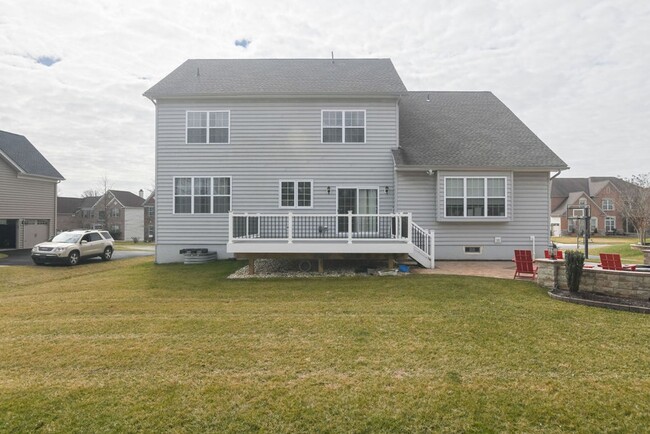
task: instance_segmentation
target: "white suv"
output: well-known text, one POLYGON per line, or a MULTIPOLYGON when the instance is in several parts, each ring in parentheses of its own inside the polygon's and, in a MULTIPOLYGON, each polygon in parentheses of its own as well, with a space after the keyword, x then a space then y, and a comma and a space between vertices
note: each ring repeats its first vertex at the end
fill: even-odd
POLYGON ((113 253, 114 247, 113 239, 108 231, 92 230, 73 230, 60 233, 50 241, 41 243, 34 246, 31 252, 31 256, 34 263, 38 265, 53 262, 64 262, 70 265, 76 265, 81 258, 86 258, 99 256, 102 260, 107 261, 111 259, 113 253))

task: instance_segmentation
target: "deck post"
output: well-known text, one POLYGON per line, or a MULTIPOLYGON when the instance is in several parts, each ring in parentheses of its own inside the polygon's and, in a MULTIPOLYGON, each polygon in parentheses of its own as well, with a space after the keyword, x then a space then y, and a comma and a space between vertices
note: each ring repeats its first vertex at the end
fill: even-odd
POLYGON ((435 235, 435 234, 433 230, 429 229, 428 231, 429 235, 430 249, 429 248, 430 254, 430 263, 431 263, 430 267, 431 269, 435 268, 435 253, 434 249, 435 241, 434 243, 435 235))
POLYGON ((407 244, 412 244, 412 213, 410 212, 408 213, 407 214, 407 244))
POLYGON ((250 275, 254 275, 255 273, 255 257, 251 256, 248 260, 248 274, 250 275))
POLYGON ((352 212, 350 209, 348 212, 348 244, 351 244, 352 242, 352 223, 353 221, 352 216, 352 212))
POLYGON ((233 212, 231 209, 228 214, 228 243, 232 245, 233 239, 233 212))
POLYGON ((395 268, 395 261, 393 257, 392 257, 388 259, 388 269, 392 269, 395 268))
POLYGON ((294 213, 290 212, 288 214, 288 243, 291 244, 292 244, 293 240, 293 214, 294 213))
POLYGON ((318 258, 318 271, 319 273, 323 273, 324 271, 323 258, 318 258))

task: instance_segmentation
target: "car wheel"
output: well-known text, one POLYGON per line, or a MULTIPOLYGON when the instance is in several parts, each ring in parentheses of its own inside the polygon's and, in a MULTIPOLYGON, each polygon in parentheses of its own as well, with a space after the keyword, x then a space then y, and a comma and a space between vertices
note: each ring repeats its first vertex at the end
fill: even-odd
POLYGON ((79 263, 80 255, 79 257, 79 252, 75 251, 72 251, 68 256, 67 263, 72 266, 76 265, 79 263))
POLYGON ((35 265, 43 265, 43 262, 39 259, 32 258, 33 261, 35 265))
POLYGON ((113 250, 111 247, 106 247, 101 257, 102 260, 104 261, 108 261, 112 258, 113 250))

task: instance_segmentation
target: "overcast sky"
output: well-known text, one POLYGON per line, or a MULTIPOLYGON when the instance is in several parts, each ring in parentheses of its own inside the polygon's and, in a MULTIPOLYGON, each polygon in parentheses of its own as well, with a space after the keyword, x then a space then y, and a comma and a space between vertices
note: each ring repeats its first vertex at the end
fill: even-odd
POLYGON ((60 195, 77 196, 85 189, 96 187, 105 173, 115 188, 128 190, 151 189, 154 181, 154 105, 141 94, 188 58, 328 58, 333 50, 336 57, 390 57, 408 90, 491 90, 572 168, 561 176, 631 175, 650 171, 650 0, 470 1, 271 1, 63 1, 0 0, 0 129, 25 135, 67 179, 60 186, 60 195))

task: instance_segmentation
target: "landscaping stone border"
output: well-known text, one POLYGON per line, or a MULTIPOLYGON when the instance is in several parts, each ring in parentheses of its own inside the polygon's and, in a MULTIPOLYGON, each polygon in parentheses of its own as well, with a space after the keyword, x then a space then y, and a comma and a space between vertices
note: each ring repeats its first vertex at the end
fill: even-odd
POLYGON ((537 284, 550 290, 549 295, 554 298, 592 306, 608 307, 614 309, 648 313, 644 309, 650 309, 650 272, 604 270, 599 268, 584 269, 580 285, 580 291, 576 294, 569 293, 565 272, 565 264, 563 260, 555 260, 539 259, 535 261, 538 267, 537 284))

